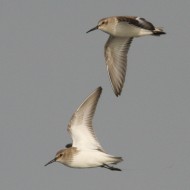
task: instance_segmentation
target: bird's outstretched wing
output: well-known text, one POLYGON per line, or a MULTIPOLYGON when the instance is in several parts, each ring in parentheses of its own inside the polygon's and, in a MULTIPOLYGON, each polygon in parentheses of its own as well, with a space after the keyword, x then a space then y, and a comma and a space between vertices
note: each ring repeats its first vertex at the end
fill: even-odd
POLYGON ((105 51, 104 49, 105 59, 106 63, 108 72, 113 89, 114 92, 116 96, 119 96, 120 95, 124 84, 127 67, 127 54, 131 43, 133 38, 127 38, 110 36, 108 40, 105 45, 105 51))
POLYGON ((102 91, 102 87, 98 87, 93 93, 88 96, 85 100, 79 107, 77 110, 72 116, 67 129, 71 136, 73 141, 72 146, 72 147, 76 147, 80 149, 97 149, 103 151, 103 149, 97 139, 93 130, 92 124, 92 120, 95 112, 98 101, 102 91))

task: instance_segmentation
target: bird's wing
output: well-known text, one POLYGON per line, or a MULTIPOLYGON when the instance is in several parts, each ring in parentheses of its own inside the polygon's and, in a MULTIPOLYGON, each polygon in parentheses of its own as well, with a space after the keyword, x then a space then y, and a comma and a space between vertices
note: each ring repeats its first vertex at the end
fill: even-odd
POLYGON ((110 36, 108 40, 105 45, 105 49, 104 51, 107 68, 108 72, 111 82, 115 95, 118 96, 120 95, 124 84, 127 66, 127 54, 131 43, 133 38, 125 38, 110 36))
POLYGON ((121 27, 125 25, 122 24, 126 23, 127 25, 129 24, 136 27, 141 28, 148 30, 153 30, 155 29, 154 25, 145 19, 140 17, 134 17, 130 16, 132 17, 128 16, 129 17, 124 16, 120 16, 117 18, 119 22, 118 21, 118 25, 121 25, 121 27))
POLYGON ((77 110, 72 116, 67 129, 71 136, 73 141, 72 146, 75 147, 82 149, 96 149, 104 151, 97 139, 93 130, 92 124, 92 120, 95 112, 98 101, 102 91, 102 87, 98 87, 95 91, 86 98, 85 101, 81 104, 77 110))

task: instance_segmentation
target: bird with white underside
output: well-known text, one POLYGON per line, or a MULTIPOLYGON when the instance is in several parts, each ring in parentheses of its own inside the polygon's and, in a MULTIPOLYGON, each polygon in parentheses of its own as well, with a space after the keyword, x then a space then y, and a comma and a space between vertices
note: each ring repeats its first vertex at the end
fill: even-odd
POLYGON ((151 23, 145 19, 140 17, 132 16, 114 16, 110 17, 104 18, 99 21, 97 26, 86 32, 88 33, 98 29, 110 35, 105 45, 104 52, 105 60, 109 76, 112 86, 114 92, 116 96, 122 95, 121 94, 125 79, 127 67, 127 54, 131 43, 134 37, 138 37, 150 35, 154 36, 158 36, 166 34, 161 27, 156 27, 151 23))
POLYGON ((57 152, 55 158, 46 164, 44 165, 46 166, 54 162, 58 162, 66 166, 74 168, 90 168, 99 167, 106 168, 113 171, 121 171, 121 169, 112 166, 112 164, 116 164, 122 161, 121 157, 114 156, 106 153, 98 141, 94 132, 92 125, 92 121, 96 108, 99 99, 102 91, 102 87, 98 87, 93 93, 88 96, 84 102, 83 102, 72 116, 67 129, 71 136, 73 141, 72 144, 67 144, 65 148, 57 152))

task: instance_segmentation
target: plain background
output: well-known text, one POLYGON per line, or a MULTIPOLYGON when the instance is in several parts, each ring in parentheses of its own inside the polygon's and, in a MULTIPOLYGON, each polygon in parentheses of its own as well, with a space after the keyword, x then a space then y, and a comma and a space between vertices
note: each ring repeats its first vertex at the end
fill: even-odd
POLYGON ((189 22, 190 14, 189 10, 190 0, 162 0, 158 1, 152 0, 103 0, 99 1, 85 0, 72 1, 68 0, 0 0, 0 7, 0 154, 0 188, 9 190, 22 189, 32 190, 73 189, 87 190, 103 189, 166 190, 190 190, 190 69, 190 27, 189 22), (102 168, 88 169, 72 169, 57 163, 44 167, 45 163, 54 158, 55 153, 71 140, 66 128, 72 114, 87 96, 99 86, 103 86, 103 92, 99 102, 93 122, 95 132, 102 145, 107 152, 114 155, 123 157, 124 161, 117 166, 124 170, 116 173, 102 168), (104 61, 103 50, 108 35, 100 31, 95 31, 86 35, 87 30, 97 25, 98 20, 104 17, 116 15, 131 15, 144 17, 156 26, 162 26, 168 34, 158 37, 149 36, 135 39, 132 44, 128 56, 128 66, 126 79, 122 94, 119 98, 115 97, 111 88, 104 61))

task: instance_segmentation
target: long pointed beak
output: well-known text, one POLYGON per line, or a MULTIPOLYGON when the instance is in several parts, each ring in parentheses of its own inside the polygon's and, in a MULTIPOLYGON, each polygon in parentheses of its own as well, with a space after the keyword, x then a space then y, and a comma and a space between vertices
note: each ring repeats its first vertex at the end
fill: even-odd
POLYGON ((89 33, 90 32, 98 29, 98 26, 95 27, 86 32, 87 33, 89 33))
POLYGON ((56 162, 56 158, 54 158, 54 159, 50 161, 46 164, 43 166, 46 166, 54 162, 56 162))

